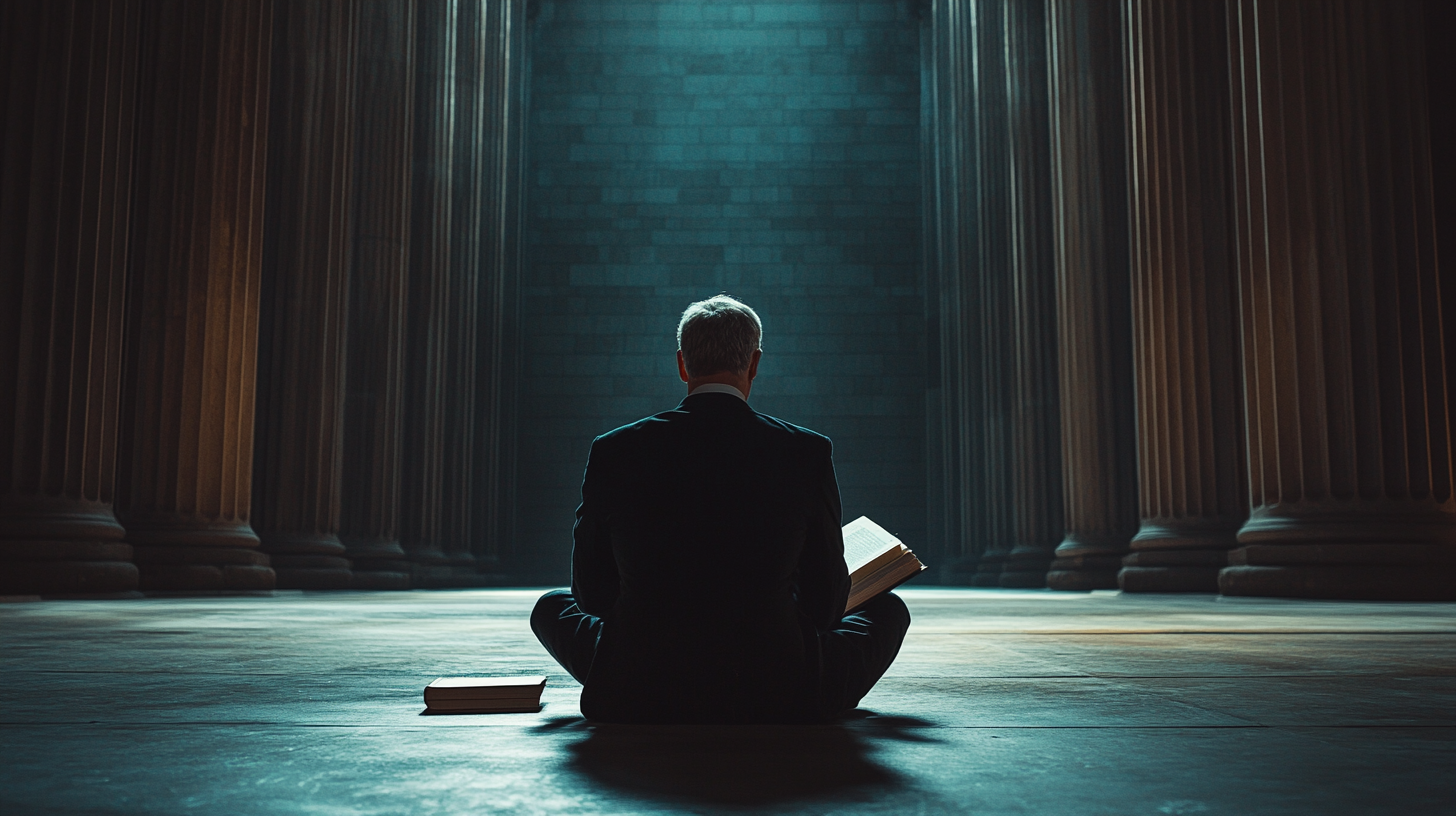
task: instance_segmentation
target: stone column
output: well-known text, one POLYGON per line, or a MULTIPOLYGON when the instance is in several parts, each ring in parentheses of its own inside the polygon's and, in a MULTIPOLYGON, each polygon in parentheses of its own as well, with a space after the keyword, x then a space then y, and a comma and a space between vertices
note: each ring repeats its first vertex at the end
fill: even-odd
POLYGON ((402 410, 404 379, 406 302, 408 293, 409 239, 414 82, 414 4, 408 0, 384 0, 359 5, 359 43, 353 192, 355 233, 348 290, 347 364, 340 535, 353 566, 354 588, 401 589, 409 587, 409 563, 399 541, 402 410))
POLYGON ((997 583, 1004 587, 1042 587, 1064 530, 1063 513, 1056 312, 1056 283, 1051 203, 1046 0, 1020 0, 1006 4, 1005 48, 1007 55, 1007 142, 1010 150, 1011 292, 1013 363, 1012 386, 1014 390, 1010 445, 1013 528, 1012 545, 997 583))
POLYGON ((254 481, 254 524, 278 578, 278 586, 290 588, 348 588, 351 583, 350 565, 338 535, 342 478, 346 298, 352 239, 352 147, 357 3, 328 0, 279 0, 275 12, 270 127, 271 155, 265 238, 254 481))
POLYGON ((975 158, 974 192, 976 231, 962 246, 974 257, 975 275, 966 294, 975 307, 968 330, 977 332, 977 345, 967 344, 966 351, 979 354, 979 401, 981 458, 978 482, 984 491, 984 516, 980 523, 984 544, 972 584, 979 586, 998 586, 1004 565, 1015 543, 1016 523, 1012 444, 1016 406, 1013 311, 1011 182, 1012 160, 1008 136, 1010 76, 1006 59, 1008 0, 975 2, 969 24, 973 37, 975 158))
POLYGON ((518 364, 515 325, 520 270, 521 196, 523 175, 525 6, 523 0, 503 0, 488 5, 479 30, 482 43, 483 106, 481 143, 480 276, 477 333, 475 431, 471 535, 477 569, 501 581, 512 552, 514 491, 515 377, 518 364))
POLYGON ((1431 169, 1421 3, 1376 0, 1285 3, 1231 0, 1228 5, 1234 88, 1233 117, 1238 253, 1241 276, 1252 513, 1237 536, 1240 544, 1218 586, 1226 594, 1389 599, 1456 599, 1456 520, 1431 169))
POLYGON ((1217 591, 1217 574, 1247 513, 1235 309, 1235 282, 1230 231, 1227 39, 1222 6, 1197 0, 1128 0, 1126 5, 1132 276, 1141 524, 1118 580, 1124 591, 1217 591))
POLYGON ((922 233, 921 248, 924 276, 927 373, 926 378, 926 557, 938 563, 940 578, 947 580, 946 562, 963 559, 957 525, 952 525, 950 511, 955 505, 948 469, 952 458, 948 453, 950 423, 948 381, 944 370, 945 352, 942 335, 945 329, 942 306, 946 276, 942 266, 946 259, 940 247, 947 229, 940 182, 942 171, 936 152, 943 139, 943 120, 947 114, 943 85, 946 36, 944 32, 945 4, 931 5, 920 21, 919 52, 922 82, 921 128, 920 132, 922 233))
POLYGON ((922 64, 929 102, 922 111, 923 182, 925 197, 925 250, 928 371, 927 414, 927 485, 932 487, 928 531, 941 542, 941 553, 930 552, 928 559, 947 583, 969 583, 977 572, 979 558, 985 547, 985 499, 982 483, 984 425, 980 371, 979 284, 976 247, 977 219, 974 35, 970 3, 965 2, 935 3, 929 24, 922 24, 922 64))
POLYGON ((445 415, 450 309, 450 254, 454 120, 454 84, 458 0, 426 0, 416 5, 415 88, 413 127, 413 170, 410 218, 410 258, 404 416, 403 498, 400 536, 410 559, 415 584, 429 585, 449 575, 443 540, 446 421, 445 415))
POLYGON ((474 583, 474 528, 477 496, 473 487, 476 454, 478 321, 482 272, 482 235, 492 228, 484 219, 484 205, 491 192, 492 168, 486 160, 487 128, 494 123, 488 95, 492 78, 488 62, 488 26, 496 3, 460 3, 455 26, 454 106, 450 172, 450 214, 444 368, 447 386, 443 388, 443 447, 441 492, 441 544, 451 573, 444 581, 458 586, 474 583))
POLYGON ((1051 83, 1053 204, 1058 298, 1061 423, 1066 532, 1046 580, 1052 589, 1081 590, 1117 587, 1117 574, 1138 524, 1136 437, 1134 416, 1123 84, 1120 0, 1050 0, 1048 41, 1051 83))
POLYGON ((118 484, 118 508, 140 570, 143 590, 245 590, 273 588, 275 577, 249 523, 254 403, 272 4, 264 0, 220 0, 204 3, 158 0, 149 7, 143 46, 138 152, 129 319, 128 372, 118 484))
POLYGON ((112 593, 134 590, 139 576, 113 507, 121 367, 128 220, 131 191, 139 3, 77 4, 16 0, 0 7, 0 36, 5 55, 0 67, 6 114, 0 134, 4 159, 0 174, 0 446, 0 594, 112 593))
MULTIPOLYGON (((1432 147, 1430 154, 1435 222, 1435 238, 1437 249, 1456 247, 1456 152, 1441 148, 1445 145, 1435 135, 1456 132, 1456 105, 1451 105, 1450 76, 1456 76, 1456 53, 1448 46, 1456 36, 1456 5, 1437 0, 1422 0, 1424 37, 1425 85, 1427 100, 1427 118, 1432 147)), ((1456 318, 1456 281, 1451 277, 1456 265, 1449 262, 1443 264, 1441 297, 1445 340, 1444 349, 1448 401, 1456 403, 1456 327, 1451 324, 1456 318)))

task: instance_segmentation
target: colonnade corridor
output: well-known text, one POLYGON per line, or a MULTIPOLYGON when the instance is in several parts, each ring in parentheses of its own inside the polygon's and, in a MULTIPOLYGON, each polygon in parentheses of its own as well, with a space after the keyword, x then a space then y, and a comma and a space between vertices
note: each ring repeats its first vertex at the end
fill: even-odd
POLYGON ((0 604, 0 813, 686 813, 1264 814, 1449 813, 1456 785, 1456 607, 1451 604, 1338 602, 1034 590, 920 588, 901 590, 916 618, 899 659, 851 717, 827 726, 662 727, 589 725, 578 715, 579 686, 554 666, 526 627, 535 589, 386 592, 281 592, 259 597, 153 598, 123 602, 56 601, 0 604), (543 710, 530 714, 422 716, 421 689, 437 676, 548 673, 543 710))

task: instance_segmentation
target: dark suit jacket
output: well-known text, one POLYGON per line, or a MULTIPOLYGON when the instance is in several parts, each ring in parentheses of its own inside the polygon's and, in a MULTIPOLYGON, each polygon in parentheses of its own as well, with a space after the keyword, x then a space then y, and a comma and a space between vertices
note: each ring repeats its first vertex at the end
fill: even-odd
POLYGON ((573 593, 582 611, 604 618, 603 632, 581 699, 582 712, 591 719, 630 722, 797 721, 820 717, 813 709, 819 670, 819 633, 835 627, 843 615, 849 588, 840 524, 841 505, 827 437, 756 412, 734 394, 704 393, 688 397, 676 408, 609 432, 593 441, 574 532, 573 593))

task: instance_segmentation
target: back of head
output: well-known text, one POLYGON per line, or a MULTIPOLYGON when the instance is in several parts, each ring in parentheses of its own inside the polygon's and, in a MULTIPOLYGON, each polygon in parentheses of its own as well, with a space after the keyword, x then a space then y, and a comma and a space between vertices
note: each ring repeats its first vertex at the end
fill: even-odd
POLYGON ((753 353, 761 348, 761 323, 756 313, 745 304, 727 295, 719 295, 691 304, 683 313, 677 332, 678 343, 689 377, 701 377, 721 373, 741 374, 749 368, 753 353))

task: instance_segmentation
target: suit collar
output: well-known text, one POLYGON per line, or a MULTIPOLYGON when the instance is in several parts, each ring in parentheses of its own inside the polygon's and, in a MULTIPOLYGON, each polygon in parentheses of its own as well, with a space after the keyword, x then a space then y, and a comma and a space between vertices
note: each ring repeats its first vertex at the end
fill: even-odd
POLYGON ((746 394, 734 386, 722 383, 707 383, 698 386, 689 392, 689 396, 700 393, 723 393, 737 396, 746 402, 747 398, 746 394))
POLYGON ((715 392, 699 392, 683 399, 679 406, 679 410, 690 412, 729 413, 743 412, 748 413, 753 413, 752 409, 746 401, 734 394, 715 392))

